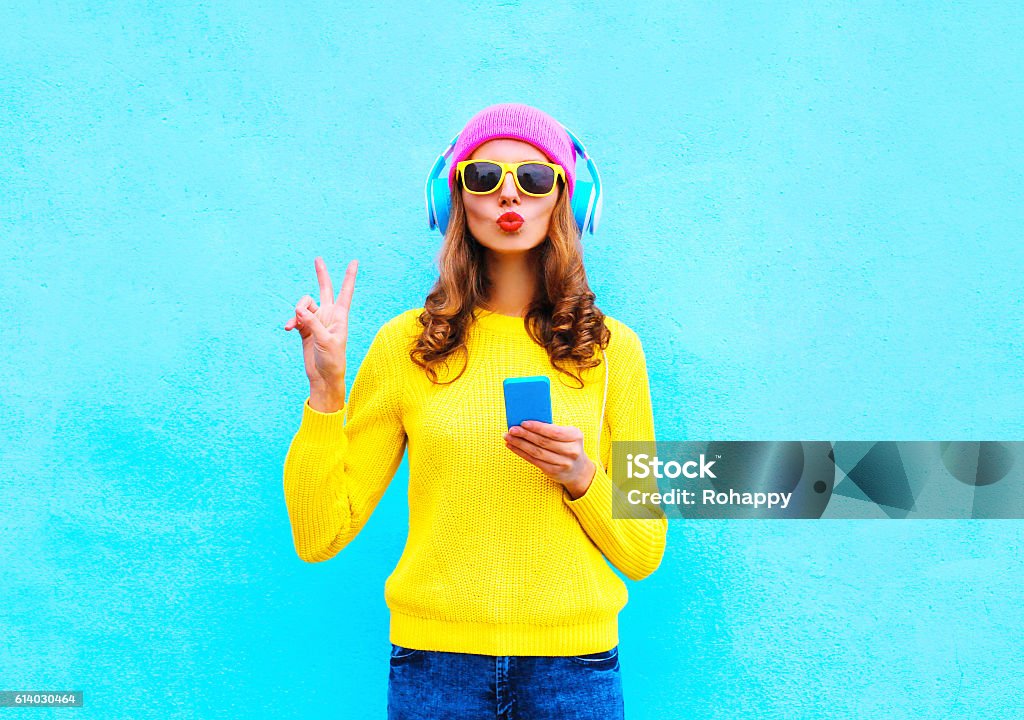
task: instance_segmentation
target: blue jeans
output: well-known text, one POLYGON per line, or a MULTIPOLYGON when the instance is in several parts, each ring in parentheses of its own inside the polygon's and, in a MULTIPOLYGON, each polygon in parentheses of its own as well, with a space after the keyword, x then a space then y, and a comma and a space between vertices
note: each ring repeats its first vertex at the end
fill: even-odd
POLYGON ((392 644, 388 688, 388 720, 519 720, 624 720, 624 708, 617 646, 607 651, 576 656, 497 656, 411 649, 392 644))

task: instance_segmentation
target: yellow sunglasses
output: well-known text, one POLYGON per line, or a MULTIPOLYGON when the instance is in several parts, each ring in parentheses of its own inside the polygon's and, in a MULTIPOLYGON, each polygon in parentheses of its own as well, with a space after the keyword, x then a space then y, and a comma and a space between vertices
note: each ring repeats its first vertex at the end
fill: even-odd
POLYGON ((513 163, 478 159, 461 161, 457 165, 457 173, 462 179, 462 184, 467 192, 477 195, 485 195, 494 192, 502 183, 506 173, 511 172, 519 190, 528 196, 543 197, 551 194, 556 189, 556 179, 560 177, 565 183, 565 173, 563 167, 558 164, 533 160, 513 163))

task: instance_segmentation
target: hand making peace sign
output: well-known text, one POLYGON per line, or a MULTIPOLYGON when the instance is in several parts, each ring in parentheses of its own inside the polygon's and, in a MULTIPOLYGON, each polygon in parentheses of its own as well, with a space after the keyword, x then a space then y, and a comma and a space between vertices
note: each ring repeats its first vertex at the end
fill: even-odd
POLYGON ((305 369, 311 387, 344 395, 345 357, 349 314, 358 264, 358 260, 353 260, 348 264, 340 293, 335 301, 332 283, 323 259, 318 256, 315 260, 315 267, 320 289, 320 306, 307 294, 296 305, 294 317, 283 326, 286 331, 297 328, 302 339, 305 369))

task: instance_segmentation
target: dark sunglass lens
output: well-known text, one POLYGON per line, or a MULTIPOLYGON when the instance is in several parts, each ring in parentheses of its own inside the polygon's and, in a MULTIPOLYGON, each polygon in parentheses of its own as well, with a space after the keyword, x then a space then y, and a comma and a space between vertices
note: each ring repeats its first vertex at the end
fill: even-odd
POLYGON ((544 165, 536 164, 521 165, 518 171, 518 179, 523 190, 529 193, 542 194, 549 192, 552 188, 555 180, 555 173, 554 169, 544 165))
POLYGON ((464 172, 466 186, 470 191, 477 192, 486 192, 495 189, 501 178, 501 168, 497 164, 486 162, 473 162, 466 166, 464 172))

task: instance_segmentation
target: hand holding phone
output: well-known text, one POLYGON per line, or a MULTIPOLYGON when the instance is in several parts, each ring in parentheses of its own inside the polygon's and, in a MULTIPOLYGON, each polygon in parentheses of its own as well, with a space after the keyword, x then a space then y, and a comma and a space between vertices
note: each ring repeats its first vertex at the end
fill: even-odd
POLYGON ((508 379, 503 380, 504 388, 506 418, 509 430, 505 438, 506 448, 543 471, 550 478, 563 485, 575 501, 585 493, 596 473, 596 465, 585 452, 582 433, 577 427, 552 425, 550 381, 546 375, 508 379), (540 426, 523 427, 522 423, 528 420, 539 421, 540 426))

